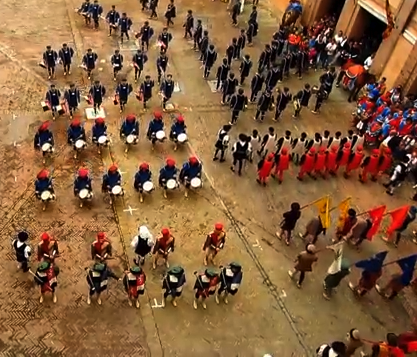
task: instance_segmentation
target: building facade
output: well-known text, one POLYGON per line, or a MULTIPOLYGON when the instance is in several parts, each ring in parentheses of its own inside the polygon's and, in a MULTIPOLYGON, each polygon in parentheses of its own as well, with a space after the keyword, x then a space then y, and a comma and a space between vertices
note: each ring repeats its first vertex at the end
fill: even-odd
MULTIPOLYGON (((402 84, 407 92, 417 93, 417 13, 416 8, 417 0, 389 0, 391 9, 395 20, 395 27, 389 37, 383 41, 379 47, 370 71, 376 75, 386 77, 390 86, 402 84)), ((363 34, 371 15, 382 22, 387 23, 385 11, 385 0, 302 0, 304 11, 302 18, 303 24, 309 25, 323 16, 334 11, 335 5, 340 6, 341 12, 337 25, 336 31, 342 30, 349 38, 358 38, 363 34)), ((284 11, 289 2, 285 0, 278 0, 278 9, 284 11)))

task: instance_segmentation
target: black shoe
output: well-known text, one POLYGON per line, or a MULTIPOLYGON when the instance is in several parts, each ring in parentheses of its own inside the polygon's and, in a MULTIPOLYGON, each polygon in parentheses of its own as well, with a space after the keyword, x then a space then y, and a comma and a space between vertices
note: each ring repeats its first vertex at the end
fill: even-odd
POLYGON ((213 157, 213 161, 215 161, 220 160, 216 157, 213 157))

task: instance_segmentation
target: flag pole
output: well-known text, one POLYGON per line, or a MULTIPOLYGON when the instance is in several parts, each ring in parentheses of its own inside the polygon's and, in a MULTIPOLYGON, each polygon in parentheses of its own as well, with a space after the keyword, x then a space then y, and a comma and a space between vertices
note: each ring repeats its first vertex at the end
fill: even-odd
POLYGON ((302 210, 311 206, 323 199, 323 197, 329 198, 330 196, 331 195, 327 195, 320 197, 320 198, 305 205, 300 208, 300 210, 302 210))
POLYGON ((340 202, 339 203, 339 204, 334 207, 330 209, 329 208, 329 213, 337 209, 340 205, 346 201, 350 200, 353 198, 350 196, 340 202))

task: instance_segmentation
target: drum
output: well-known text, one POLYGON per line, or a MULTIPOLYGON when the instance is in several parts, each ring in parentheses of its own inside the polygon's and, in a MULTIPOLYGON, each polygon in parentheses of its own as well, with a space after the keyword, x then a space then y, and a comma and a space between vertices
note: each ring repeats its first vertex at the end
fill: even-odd
POLYGON ((136 138, 136 136, 134 135, 128 135, 126 139, 127 144, 133 144, 135 142, 136 138))
POLYGON ((41 103, 42 108, 44 112, 48 111, 50 109, 47 103, 43 101, 41 103))
POLYGON ((118 185, 117 185, 113 187, 112 190, 112 194, 115 195, 120 195, 122 192, 122 187, 118 185))
POLYGON ((143 190, 146 192, 151 192, 153 189, 153 183, 150 181, 148 181, 144 183, 143 186, 143 190))
POLYGON ((107 138, 104 134, 102 137, 101 135, 98 139, 98 143, 102 145, 106 144, 107 142, 107 138))
POLYGON ((76 150, 77 149, 83 149, 85 145, 85 142, 84 141, 80 139, 81 140, 77 140, 75 143, 76 150))
POLYGON ((41 199, 42 201, 46 201, 50 199, 51 197, 52 196, 50 191, 43 191, 41 194, 41 199))
POLYGON ((41 149, 42 149, 43 152, 51 152, 52 146, 50 143, 47 143, 43 144, 41 149))
POLYGON ((201 187, 201 185, 202 183, 200 178, 196 177, 190 180, 192 181, 190 183, 192 188, 197 188, 201 187))
POLYGON ((158 131, 156 134, 156 138, 160 141, 162 141, 165 137, 165 132, 162 130, 158 131))
POLYGON ((169 179, 166 184, 167 188, 167 189, 172 190, 176 188, 177 184, 175 179, 169 179))
POLYGON ((222 145, 227 147, 229 143, 230 139, 228 135, 225 135, 222 142, 222 145))
POLYGON ((89 190, 87 189, 82 189, 81 191, 80 189, 79 195, 80 199, 84 199, 88 198, 89 194, 89 190))
POLYGON ((55 111, 60 115, 62 115, 66 112, 65 111, 62 107, 63 106, 59 105, 55 107, 55 111))
POLYGON ((316 85, 314 85, 311 90, 313 94, 315 94, 319 91, 319 87, 316 85))
POLYGON ((178 135, 177 138, 177 139, 179 143, 183 143, 187 141, 187 135, 184 133, 182 133, 178 135))

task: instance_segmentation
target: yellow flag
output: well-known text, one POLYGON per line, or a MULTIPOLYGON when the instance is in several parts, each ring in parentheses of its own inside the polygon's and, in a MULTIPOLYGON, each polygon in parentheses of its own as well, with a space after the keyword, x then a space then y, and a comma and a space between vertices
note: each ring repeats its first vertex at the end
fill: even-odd
POLYGON ((351 197, 348 197, 339 203, 338 208, 340 212, 340 215, 339 215, 337 227, 341 229, 343 226, 346 219, 348 215, 348 210, 350 209, 350 205, 351 197))
POLYGON ((330 226, 330 215, 329 211, 330 201, 330 196, 325 196, 317 201, 313 204, 318 208, 319 213, 319 217, 320 217, 323 228, 329 228, 330 226))

